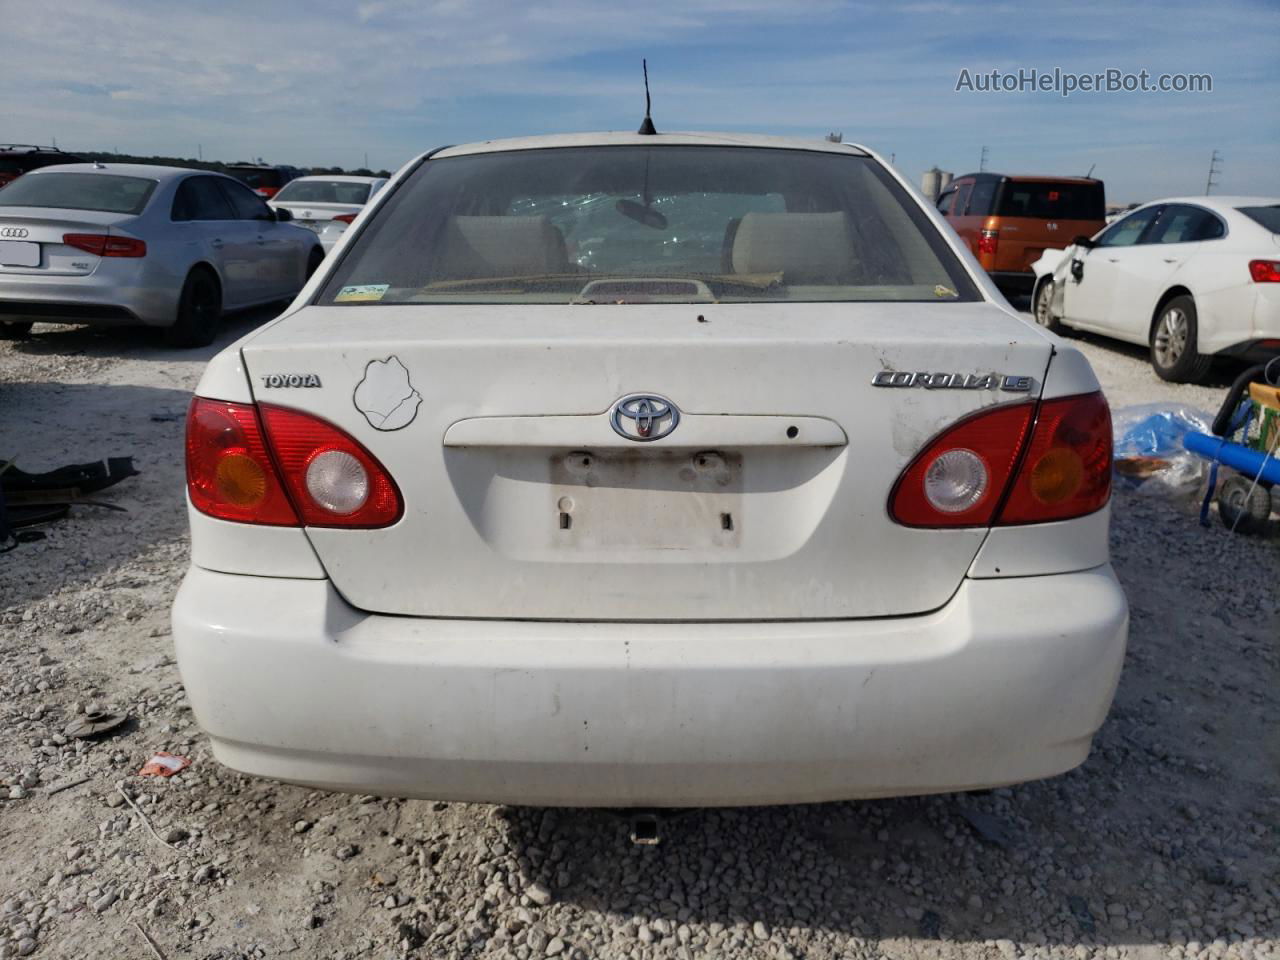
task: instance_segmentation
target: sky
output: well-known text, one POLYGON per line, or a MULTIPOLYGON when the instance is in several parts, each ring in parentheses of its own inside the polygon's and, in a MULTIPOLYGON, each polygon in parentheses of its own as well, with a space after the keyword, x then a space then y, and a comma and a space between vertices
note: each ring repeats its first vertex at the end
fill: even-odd
POLYGON ((1069 3, 819 0, 654 0, 626 3, 583 0, 361 0, 217 0, 0 0, 0 142, 56 142, 63 148, 227 160, 254 159, 305 166, 394 168, 435 146, 508 136, 635 128, 643 115, 642 56, 649 60, 654 120, 659 130, 743 131, 818 138, 834 130, 881 153, 915 184, 932 165, 958 174, 978 169, 985 145, 988 170, 1010 173, 1093 174, 1107 182, 1108 201, 1121 203, 1204 192, 1212 151, 1223 157, 1214 194, 1280 194, 1280 0, 1168 0, 1157 5, 1119 0, 1073 0, 1069 3), (1080 74, 1104 71, 1210 74, 1212 93, 956 92, 960 74, 1056 69, 1080 74))

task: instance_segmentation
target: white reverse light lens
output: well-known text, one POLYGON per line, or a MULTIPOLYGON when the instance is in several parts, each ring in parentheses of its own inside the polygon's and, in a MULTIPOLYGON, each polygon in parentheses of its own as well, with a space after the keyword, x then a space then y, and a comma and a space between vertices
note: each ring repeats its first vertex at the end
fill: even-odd
POLYGON ((308 493, 318 505, 336 514, 344 515, 353 513, 365 504, 369 495, 369 476, 362 464, 352 455, 344 451, 330 450, 317 455, 308 465, 305 474, 305 482, 308 493))
POLYGON ((958 513, 973 507, 987 490, 989 479, 985 464, 977 454, 967 449, 952 449, 938 456, 927 469, 924 480, 924 490, 926 498, 935 509, 948 513, 958 513))

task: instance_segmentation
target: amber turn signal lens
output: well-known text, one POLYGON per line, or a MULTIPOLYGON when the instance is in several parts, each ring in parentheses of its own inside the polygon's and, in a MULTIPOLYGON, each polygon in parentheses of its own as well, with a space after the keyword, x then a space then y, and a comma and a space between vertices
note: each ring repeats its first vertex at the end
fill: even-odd
POLYGON ((226 500, 238 506, 249 507, 262 503, 267 491, 267 479, 261 466, 253 458, 241 453, 231 453, 220 458, 215 469, 215 481, 218 492, 226 500))
POLYGON ((1047 451, 1032 467, 1029 482, 1030 492, 1035 499, 1046 505, 1058 504, 1069 499, 1080 490, 1084 477, 1084 466, 1080 457, 1074 450, 1060 447, 1047 451))

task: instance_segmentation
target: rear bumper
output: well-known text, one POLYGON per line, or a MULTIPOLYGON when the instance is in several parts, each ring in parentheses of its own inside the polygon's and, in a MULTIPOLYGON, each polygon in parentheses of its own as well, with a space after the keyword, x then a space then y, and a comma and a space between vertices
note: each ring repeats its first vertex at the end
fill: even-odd
POLYGON ((47 277, 9 274, 0 277, 0 322, 27 321, 105 325, 132 325, 169 326, 175 321, 179 291, 172 282, 152 283, 146 269, 129 264, 125 268, 112 263, 84 276, 47 277))
POLYGON ((221 763, 246 773, 349 792, 536 805, 681 806, 784 803, 964 790, 1051 776, 1081 764, 1111 702, 1123 659, 1128 621, 1125 597, 1108 565, 1069 575, 966 581, 945 608, 925 616, 865 621, 643 624, 434 620, 362 614, 345 604, 328 581, 236 576, 191 568, 174 604, 173 629, 179 665, 195 713, 221 763))

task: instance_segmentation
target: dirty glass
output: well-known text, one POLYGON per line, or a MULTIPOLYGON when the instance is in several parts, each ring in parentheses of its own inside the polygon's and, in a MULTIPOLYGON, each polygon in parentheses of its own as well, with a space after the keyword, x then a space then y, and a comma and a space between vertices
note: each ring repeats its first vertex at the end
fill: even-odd
POLYGON ((978 299, 977 292, 936 228, 885 170, 871 158, 828 152, 765 148, 659 145, 575 147, 473 154, 428 160, 413 172, 356 238, 318 299, 317 303, 604 303, 890 300, 943 301, 978 299))
POLYGON ((6 186, 0 194, 0 206, 55 208, 130 214, 140 214, 158 183, 153 179, 95 173, 41 173, 21 177, 6 186))

